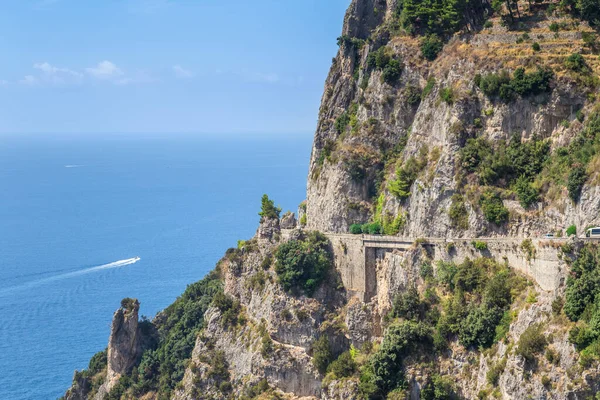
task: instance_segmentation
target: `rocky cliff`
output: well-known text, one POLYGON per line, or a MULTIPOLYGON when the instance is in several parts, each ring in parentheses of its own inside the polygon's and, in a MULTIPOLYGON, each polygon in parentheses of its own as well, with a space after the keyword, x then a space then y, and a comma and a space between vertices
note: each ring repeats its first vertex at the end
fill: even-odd
POLYGON ((223 399, 311 398, 316 399, 589 399, 600 390, 600 250, 593 241, 575 237, 591 225, 600 224, 599 172, 600 114, 597 105, 599 61, 595 25, 600 14, 597 2, 522 2, 378 0, 353 0, 345 17, 339 49, 326 82, 309 168, 307 201, 300 206, 298 216, 281 213, 267 196, 263 197, 260 224, 255 236, 228 250, 211 275, 189 287, 180 298, 151 321, 137 321, 138 302, 127 299, 115 315, 107 351, 95 355, 86 371, 77 372, 66 398, 223 399))

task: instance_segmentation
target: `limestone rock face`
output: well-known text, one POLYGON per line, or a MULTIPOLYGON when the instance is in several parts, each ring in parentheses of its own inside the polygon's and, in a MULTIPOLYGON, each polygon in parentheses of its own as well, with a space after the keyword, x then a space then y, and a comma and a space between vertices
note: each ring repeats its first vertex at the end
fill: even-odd
POLYGON ((297 226, 297 221, 295 216, 294 213, 289 212, 285 214, 284 214, 282 218, 281 217, 280 225, 281 229, 295 229, 297 226))
POLYGON ((275 238, 275 236, 280 234, 280 220, 277 218, 262 218, 256 235, 257 239, 267 240, 271 240, 275 238))
POLYGON ((102 399, 112 389, 122 375, 130 373, 139 360, 142 354, 142 335, 139 328, 138 320, 139 304, 138 300, 130 299, 126 299, 122 302, 122 306, 114 313, 109 340, 107 356, 108 358, 108 363, 106 380, 99 391, 96 399, 102 399))
MULTIPOLYGON (((557 79, 551 92, 519 99, 506 104, 490 100, 472 81, 477 73, 521 66, 510 60, 497 59, 491 49, 503 41, 506 48, 511 46, 505 31, 486 34, 477 33, 453 38, 434 62, 424 62, 420 55, 419 42, 404 36, 392 37, 386 24, 395 18, 396 1, 353 0, 346 15, 343 34, 356 40, 367 39, 364 44, 342 43, 326 80, 312 151, 307 188, 307 228, 328 232, 348 232, 350 224, 370 222, 376 208, 382 215, 405 216, 406 222, 398 234, 407 237, 461 237, 541 234, 575 223, 581 226, 600 224, 598 185, 585 185, 579 204, 574 206, 566 193, 532 207, 536 212, 525 210, 515 201, 504 202, 514 216, 506 227, 499 228, 485 221, 476 201, 467 201, 468 226, 460 231, 453 227, 448 215, 452 195, 459 192, 466 183, 459 178, 459 154, 468 137, 482 137, 492 142, 507 141, 516 133, 526 142, 535 136, 550 139, 552 150, 567 145, 576 137, 582 126, 575 116, 576 111, 586 106, 586 96, 571 81, 557 79), (411 186, 409 196, 401 201, 387 190, 385 182, 394 179, 396 162, 402 162, 426 149, 429 153, 428 164, 411 186), (382 81, 381 71, 368 67, 367 57, 383 45, 403 64, 403 70, 397 83, 389 84, 382 81), (440 100, 441 92, 451 87, 456 96, 450 103, 440 100), (429 82, 435 82, 419 100, 409 99, 415 88, 420 94, 429 82), (341 129, 337 122, 351 114, 352 126, 341 129), (391 149, 398 149, 399 153, 390 156, 391 149), (569 121, 571 127, 565 128, 564 121, 569 121)), ((564 32, 566 41, 573 32, 564 32)))
POLYGON ((65 396, 65 400, 86 400, 88 397, 88 393, 90 392, 91 386, 90 382, 79 374, 75 372, 72 386, 67 392, 65 396))

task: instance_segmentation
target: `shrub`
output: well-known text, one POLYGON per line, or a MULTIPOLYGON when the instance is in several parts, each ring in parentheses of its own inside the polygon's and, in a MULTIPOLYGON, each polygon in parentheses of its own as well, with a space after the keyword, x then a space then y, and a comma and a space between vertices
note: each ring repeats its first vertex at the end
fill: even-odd
POLYGON ((565 61, 565 65, 567 68, 576 72, 585 72, 589 70, 589 69, 584 58, 581 54, 577 53, 572 53, 565 61))
POLYGON ((299 220, 301 227, 305 227, 307 223, 307 214, 305 213, 303 213, 299 220))
POLYGON ((456 264, 449 262, 439 261, 437 265, 437 279, 440 283, 448 286, 452 291, 454 288, 454 278, 458 270, 456 264))
POLYGON ((335 122, 335 127, 336 131, 340 134, 343 133, 350 122, 350 117, 347 112, 343 112, 340 116, 338 116, 335 122))
POLYGON ((390 85, 392 85, 396 83, 400 77, 402 71, 402 67, 399 61, 392 59, 385 67, 382 72, 381 78, 385 82, 390 85))
POLYGON ((367 234, 374 235, 381 234, 382 232, 382 228, 380 223, 378 222, 372 222, 374 223, 363 224, 361 227, 362 233, 367 234))
POLYGON ((351 224, 349 230, 351 234, 361 234, 362 232, 361 225, 359 224, 351 224))
POLYGON ((239 300, 235 299, 232 297, 223 293, 224 292, 218 292, 214 297, 213 301, 213 305, 221 311, 221 323, 224 328, 234 327, 238 324, 241 311, 241 306, 239 300))
POLYGON ((555 33, 559 31, 560 27, 558 23, 554 22, 549 25, 549 27, 550 31, 555 32, 555 33))
POLYGON ((261 212, 258 213, 261 217, 261 221, 264 218, 280 218, 281 208, 275 206, 273 200, 269 199, 268 194, 263 194, 261 201, 261 212))
POLYGON ((525 253, 527 260, 527 261, 531 261, 531 259, 534 259, 536 254, 536 250, 531 239, 526 239, 524 240, 523 240, 520 246, 521 250, 525 253))
POLYGON ((512 79, 506 71, 501 71, 499 75, 494 73, 479 77, 476 81, 481 90, 489 97, 499 96, 501 100, 507 102, 511 101, 518 95, 523 96, 534 95, 550 91, 550 82, 553 78, 554 74, 552 70, 548 68, 538 68, 536 72, 526 73, 523 67, 515 70, 512 79))
POLYGON ((382 343, 379 349, 372 357, 370 364, 370 370, 367 377, 361 376, 361 384, 363 379, 367 385, 376 388, 375 390, 383 396, 393 390, 401 386, 404 381, 402 362, 398 362, 413 352, 418 352, 420 348, 431 346, 431 330, 423 324, 409 321, 400 323, 393 324, 387 329, 382 343))
POLYGON ((575 236, 577 233, 577 229, 575 225, 571 225, 567 228, 566 232, 567 236, 575 236))
POLYGON ((502 317, 503 313, 501 310, 495 307, 480 306, 472 309, 459 328, 459 341, 466 347, 485 348, 490 346, 495 338, 496 328, 502 317))
POLYGON ((428 149, 424 146, 420 151, 419 157, 418 159, 412 156, 402 165, 398 166, 396 170, 396 179, 389 182, 388 188, 391 193, 400 199, 403 200, 411 196, 410 189, 419 174, 425 167, 428 161, 428 149))
POLYGON ((421 98, 424 99, 430 94, 434 87, 436 82, 434 77, 432 76, 428 78, 425 88, 423 90, 421 98))
POLYGON ((338 358, 329 365, 328 372, 331 372, 337 379, 352 376, 356 371, 357 367, 356 363, 348 350, 347 352, 342 353, 338 358))
POLYGON ((539 324, 534 324, 527 328, 522 334, 519 339, 516 351, 516 354, 521 356, 530 362, 534 361, 536 355, 543 352, 547 345, 547 341, 542 331, 542 326, 539 324))
POLYGON ((385 45, 377 50, 369 54, 367 58, 367 64, 370 68, 382 71, 381 80, 391 85, 396 83, 400 77, 402 72, 402 66, 399 60, 393 58, 387 54, 385 45))
POLYGON ((534 42, 532 45, 532 47, 533 51, 537 52, 541 51, 541 47, 539 43, 538 42, 534 42))
POLYGON ((215 380, 219 384, 226 381, 230 380, 230 375, 228 369, 228 365, 223 351, 216 351, 213 356, 210 360, 210 367, 206 375, 211 379, 215 380))
POLYGON ((409 105, 413 106, 419 104, 421 100, 422 96, 422 91, 417 87, 412 85, 407 87, 405 91, 405 95, 406 103, 409 105))
POLYGON ((449 88, 443 88, 440 92, 440 97, 444 102, 448 104, 452 104, 454 100, 454 95, 453 90, 450 86, 449 88))
POLYGON ((491 367, 489 369, 486 375, 487 380, 492 386, 496 386, 501 375, 503 373, 506 366, 507 359, 504 357, 499 361, 491 367))
POLYGON ((312 346, 312 350, 313 364, 321 374, 324 374, 332 360, 332 355, 331 351, 328 337, 326 335, 322 335, 314 342, 312 346))
POLYGON ((472 241, 473 248, 474 247, 479 251, 484 251, 488 249, 488 247, 486 242, 478 241, 472 241))
POLYGON ((571 275, 567 281, 567 286, 565 294, 564 312, 573 321, 579 320, 587 306, 595 303, 600 285, 600 270, 598 267, 600 263, 600 254, 599 249, 596 245, 587 244, 576 254, 576 258, 571 265, 571 275))
POLYGON ((538 191, 533 187, 529 181, 525 176, 520 176, 516 181, 514 185, 514 189, 516 193, 520 203, 523 208, 529 208, 533 204, 537 202, 539 197, 538 191))
POLYGON ((432 61, 436 59, 438 55, 441 51, 443 47, 443 43, 439 36, 435 34, 432 34, 427 36, 422 39, 420 47, 422 56, 427 60, 432 61))
POLYGON ((504 205, 502 200, 498 194, 494 192, 490 191, 486 191, 482 196, 480 202, 485 217, 488 222, 495 223, 496 225, 500 225, 508 221, 509 212, 504 205))
POLYGON ((551 305, 553 315, 558 316, 562 311, 564 304, 564 299, 560 296, 553 300, 553 301, 551 305))
POLYGON ((418 320, 422 319, 426 311, 426 304, 422 303, 418 291, 414 286, 404 292, 397 295, 396 296, 393 302, 393 313, 395 317, 418 321, 418 320))
POLYGON ((279 246, 276 252, 276 260, 275 270, 284 289, 288 291, 293 290, 302 290, 310 296, 322 282, 332 265, 332 257, 329 247, 329 241, 324 235, 318 232, 311 232, 302 240, 291 240, 279 246))
POLYGON ((428 380, 424 386, 420 396, 421 400, 450 400, 456 398, 452 381, 452 378, 448 377, 449 376, 442 377, 436 374, 432 378, 428 380))
POLYGON ((573 168, 569 174, 567 184, 567 188, 569 193, 569 197, 575 202, 578 202, 584 185, 587 179, 587 174, 584 167, 580 164, 576 164, 573 168))
POLYGON ((547 360, 550 364, 557 365, 560 363, 560 354, 555 351, 554 349, 550 348, 548 348, 545 354, 545 356, 547 360))
POLYGON ((273 351, 273 342, 269 334, 265 332, 266 333, 262 335, 261 342, 261 354, 265 359, 268 358, 273 351))
POLYGON ((485 22, 483 26, 485 29, 489 29, 493 27, 494 25, 492 21, 489 20, 485 21, 485 22))

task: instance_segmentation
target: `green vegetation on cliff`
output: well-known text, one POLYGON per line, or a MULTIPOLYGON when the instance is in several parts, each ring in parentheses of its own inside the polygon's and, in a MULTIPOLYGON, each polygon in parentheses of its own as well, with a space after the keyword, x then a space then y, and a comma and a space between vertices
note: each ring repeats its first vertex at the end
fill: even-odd
POLYGON ((587 244, 577 251, 571 264, 571 273, 567 280, 567 287, 565 295, 564 311, 568 318, 578 323, 570 332, 569 339, 581 353, 582 357, 581 362, 588 365, 592 360, 600 361, 600 247, 596 244, 587 244))
POLYGON ((275 253, 276 261, 275 270, 279 277, 279 281, 285 290, 290 291, 303 291, 310 296, 319 286, 323 281, 332 266, 332 256, 329 241, 324 235, 318 232, 309 232, 303 239, 297 240, 291 240, 279 246, 275 253))
MULTIPOLYGON (((509 309, 516 296, 525 288, 526 281, 504 265, 487 258, 479 258, 474 260, 467 260, 461 264, 439 262, 435 277, 431 268, 422 268, 422 275, 427 283, 422 295, 413 287, 396 297, 393 304, 393 310, 388 319, 393 319, 385 333, 383 343, 373 354, 361 370, 360 387, 364 396, 369 399, 382 399, 393 390, 408 388, 404 376, 404 361, 409 357, 426 360, 448 348, 450 341, 456 340, 466 348, 483 349, 504 338, 511 320, 509 309)), ((439 387, 446 387, 448 393, 452 394, 452 389, 438 381, 439 387)), ((435 380, 429 383, 435 386, 435 380)))
POLYGON ((214 296, 222 292, 218 269, 208 274, 204 279, 188 286, 184 293, 177 300, 158 315, 154 322, 158 332, 158 343, 156 348, 146 351, 143 355, 139 366, 135 368, 128 383, 134 396, 140 396, 151 391, 157 392, 160 399, 170 399, 171 392, 182 379, 196 341, 196 337, 202 328, 204 314, 213 301, 214 296))

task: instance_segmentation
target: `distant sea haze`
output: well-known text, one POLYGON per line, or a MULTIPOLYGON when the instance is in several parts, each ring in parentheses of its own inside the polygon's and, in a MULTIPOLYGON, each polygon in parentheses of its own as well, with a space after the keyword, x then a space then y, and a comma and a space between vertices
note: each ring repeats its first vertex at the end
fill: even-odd
POLYGON ((189 284, 198 280, 211 270, 227 248, 235 246, 237 240, 250 238, 257 228, 261 194, 267 193, 285 210, 295 210, 304 197, 307 168, 312 136, 308 134, 295 136, 221 137, 194 135, 3 135, 0 139, 0 222, 0 369, 2 376, 0 400, 53 399, 61 396, 70 385, 74 370, 85 368, 91 356, 106 347, 113 313, 125 296, 140 299, 142 315, 152 316, 175 300, 189 284))

